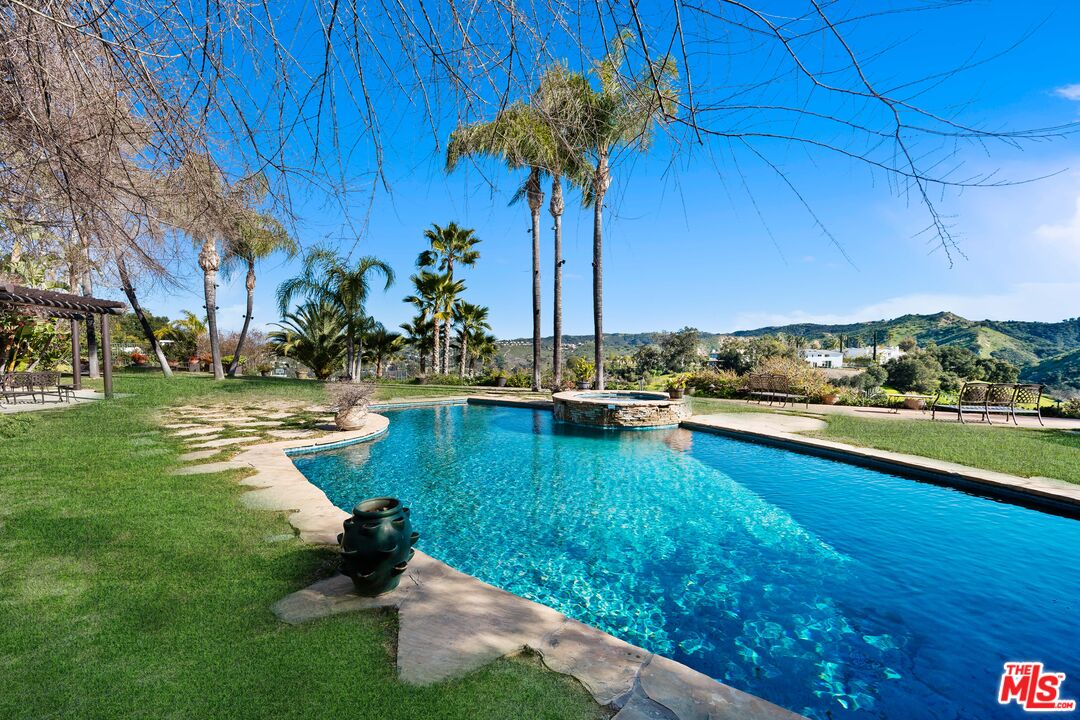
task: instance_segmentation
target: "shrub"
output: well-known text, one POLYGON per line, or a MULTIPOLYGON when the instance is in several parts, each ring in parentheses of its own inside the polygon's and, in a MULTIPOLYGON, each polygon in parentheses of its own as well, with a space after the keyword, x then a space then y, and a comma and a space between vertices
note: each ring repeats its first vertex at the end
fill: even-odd
POLYGON ((595 375, 596 368, 593 362, 582 356, 573 356, 567 360, 567 368, 574 377, 575 382, 588 382, 592 380, 595 375))
POLYGON ((1055 409, 1057 416, 1069 418, 1080 418, 1080 398, 1073 398, 1064 402, 1055 409))
POLYGON ((336 411, 342 411, 357 407, 366 407, 370 402, 374 394, 374 384, 342 382, 344 383, 335 383, 328 386, 328 393, 331 398, 331 408, 336 411))
POLYGON ((902 392, 909 392, 932 393, 938 389, 942 372, 942 366, 933 356, 927 353, 911 353, 903 357, 892 360, 884 366, 888 374, 888 383, 894 388, 902 392))
POLYGON ((695 396, 721 398, 728 398, 737 396, 742 385, 743 381, 737 372, 730 370, 719 370, 707 369, 688 374, 685 385, 688 390, 692 390, 695 396))
POLYGON ((769 357, 759 362, 755 368, 757 372, 783 376, 789 384, 793 390, 806 395, 812 399, 820 399, 831 387, 823 373, 802 360, 786 357, 769 357))
POLYGON ((507 387, 520 388, 531 388, 532 384, 532 377, 531 373, 519 370, 509 375, 506 385, 507 387))

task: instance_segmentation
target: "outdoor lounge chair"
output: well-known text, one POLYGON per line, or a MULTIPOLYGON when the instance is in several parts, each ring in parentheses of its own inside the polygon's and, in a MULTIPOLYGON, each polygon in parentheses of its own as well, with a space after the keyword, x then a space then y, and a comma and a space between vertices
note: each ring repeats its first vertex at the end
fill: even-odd
POLYGON ((767 399, 770 405, 778 400, 783 405, 790 401, 793 405, 796 401, 803 401, 808 409, 808 396, 795 391, 786 377, 778 374, 762 373, 757 373, 749 375, 747 388, 748 394, 748 402, 755 399, 759 402, 767 399))

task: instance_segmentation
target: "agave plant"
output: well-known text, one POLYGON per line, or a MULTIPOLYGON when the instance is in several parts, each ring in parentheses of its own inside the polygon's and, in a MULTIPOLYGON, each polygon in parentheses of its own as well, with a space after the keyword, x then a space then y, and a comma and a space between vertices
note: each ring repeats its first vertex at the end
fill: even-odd
POLYGON ((268 341, 279 356, 293 358, 310 369, 317 379, 325 380, 344 367, 346 358, 345 328, 346 322, 340 310, 330 302, 325 301, 309 301, 298 306, 295 311, 286 314, 281 323, 276 323, 279 329, 268 333, 268 341))

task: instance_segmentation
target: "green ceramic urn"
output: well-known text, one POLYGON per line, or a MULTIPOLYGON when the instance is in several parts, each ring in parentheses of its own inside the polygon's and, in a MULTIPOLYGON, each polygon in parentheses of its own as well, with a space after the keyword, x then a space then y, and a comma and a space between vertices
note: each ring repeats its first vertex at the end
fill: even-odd
POLYGON ((397 588, 401 576, 414 554, 412 547, 419 538, 419 533, 412 531, 408 509, 397 498, 379 497, 364 500, 355 506, 352 516, 344 521, 344 531, 338 536, 341 558, 341 572, 352 579, 357 593, 364 596, 374 596, 397 588))

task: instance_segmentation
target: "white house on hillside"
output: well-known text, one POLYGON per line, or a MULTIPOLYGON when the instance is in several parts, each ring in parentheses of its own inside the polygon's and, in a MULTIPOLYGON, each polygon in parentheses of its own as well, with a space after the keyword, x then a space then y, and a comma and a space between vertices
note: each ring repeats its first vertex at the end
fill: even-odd
MULTIPOLYGON (((905 354, 898 346, 879 346, 877 349, 877 360, 878 364, 883 364, 891 360, 901 357, 905 354)), ((867 347, 860 347, 846 348, 844 351, 844 357, 849 359, 864 358, 873 358, 874 354, 874 350, 872 346, 867 347)))
POLYGON ((808 363, 814 367, 827 368, 842 368, 843 364, 844 354, 836 350, 810 349, 799 350, 800 356, 808 363))

